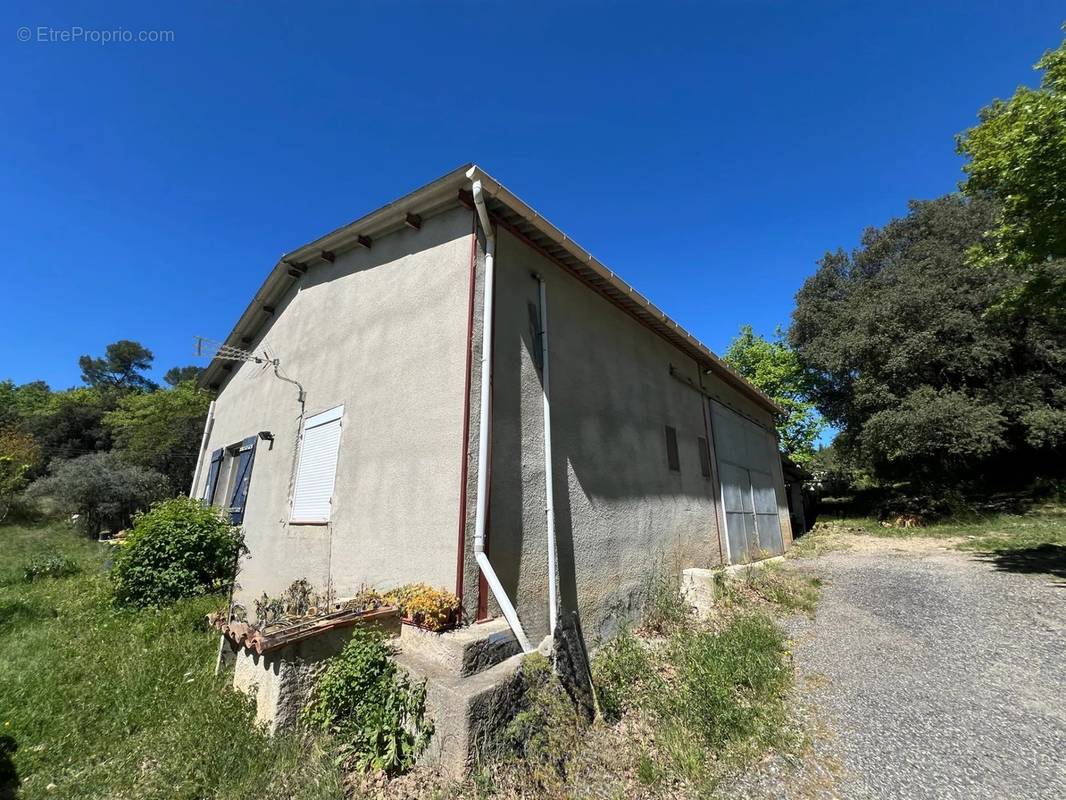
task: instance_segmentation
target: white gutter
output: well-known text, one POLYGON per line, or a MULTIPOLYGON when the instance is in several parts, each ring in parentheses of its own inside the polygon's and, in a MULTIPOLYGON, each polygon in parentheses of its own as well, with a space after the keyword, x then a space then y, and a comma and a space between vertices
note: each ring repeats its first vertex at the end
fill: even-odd
MULTIPOLYGON (((518 618, 517 613, 500 582, 485 552, 485 531, 487 518, 488 484, 489 435, 491 427, 491 393, 493 357, 493 341, 492 330, 494 299, 494 273, 495 237, 484 199, 481 180, 474 180, 472 187, 473 200, 486 238, 484 295, 482 316, 483 330, 478 459, 477 499, 475 524, 474 551, 475 559, 506 619, 524 652, 531 652, 532 648, 518 618)), ((478 171, 473 167, 466 175, 472 179, 478 171)))
POLYGON ((557 618, 557 562, 554 508, 554 490, 553 481, 549 375, 549 359, 546 285, 542 276, 536 273, 535 277, 539 284, 540 304, 540 328, 542 359, 542 375, 544 442, 545 478, 548 568, 548 586, 550 633, 554 637, 557 618))
POLYGON ((204 457, 213 426, 214 416, 215 401, 211 400, 208 411, 194 475, 191 487, 189 493, 190 498, 195 497, 197 487, 201 474, 204 457))

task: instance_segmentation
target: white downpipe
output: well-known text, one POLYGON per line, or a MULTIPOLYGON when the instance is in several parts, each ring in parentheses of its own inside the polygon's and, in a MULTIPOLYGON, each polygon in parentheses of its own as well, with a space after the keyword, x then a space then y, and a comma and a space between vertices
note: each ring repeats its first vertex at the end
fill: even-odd
POLYGON ((554 638, 557 619, 557 560, 554 509, 554 494, 552 460, 552 445, 550 403, 549 360, 546 284, 542 276, 538 274, 535 276, 539 284, 540 304, 540 328, 542 359, 542 374, 545 478, 548 568, 548 586, 550 632, 554 638))
POLYGON ((213 399, 209 405, 207 417, 205 421, 205 425, 193 479, 189 494, 190 499, 195 497, 197 487, 202 471, 202 467, 207 446, 209 442, 211 432, 213 427, 215 402, 213 399))
MULTIPOLYGON (((474 550, 475 559, 506 619, 524 652, 530 652, 532 648, 518 618, 517 613, 499 580, 485 552, 485 530, 487 521, 489 437, 491 426, 491 393, 493 356, 492 347, 493 342, 492 331, 493 314, 495 237, 485 203, 480 180, 474 180, 472 187, 473 200, 486 238, 484 295, 483 304, 483 330, 478 461, 477 498, 475 525, 474 550)), ((467 177, 473 177, 474 170, 470 170, 467 177)))

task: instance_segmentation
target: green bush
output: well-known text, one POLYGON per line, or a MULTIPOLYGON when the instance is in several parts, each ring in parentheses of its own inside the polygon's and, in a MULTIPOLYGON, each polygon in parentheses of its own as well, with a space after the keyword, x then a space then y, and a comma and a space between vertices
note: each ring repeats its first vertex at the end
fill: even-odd
POLYGON ((779 728, 780 717, 784 712, 783 697, 791 681, 791 668, 787 661, 784 634, 772 620, 758 612, 736 617, 723 631, 717 633, 699 629, 682 629, 673 635, 668 645, 667 658, 675 674, 669 690, 660 697, 664 712, 697 736, 708 746, 717 749, 744 739, 766 744, 779 728))
POLYGON ((175 498, 157 504, 136 518, 131 534, 119 549, 112 571, 116 599, 123 604, 142 606, 169 604, 181 598, 196 596, 225 588, 233 578, 236 559, 243 550, 243 539, 239 529, 229 524, 221 510, 203 505, 200 501, 187 498, 175 498))
POLYGON ((428 744, 434 728, 425 715, 425 682, 413 683, 393 660, 390 647, 381 631, 356 626, 351 639, 340 654, 332 660, 317 681, 310 701, 303 713, 304 722, 310 726, 333 734, 341 745, 342 755, 351 759, 357 768, 395 774, 409 769, 428 744))
POLYGON ((24 567, 23 572, 25 581, 32 582, 46 578, 52 578, 67 577, 77 573, 79 569, 78 563, 57 553, 49 553, 36 556, 24 567))

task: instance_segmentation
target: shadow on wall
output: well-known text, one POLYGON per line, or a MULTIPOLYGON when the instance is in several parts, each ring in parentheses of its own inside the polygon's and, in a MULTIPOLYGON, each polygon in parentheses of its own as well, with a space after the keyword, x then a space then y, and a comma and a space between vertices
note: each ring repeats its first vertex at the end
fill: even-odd
POLYGON ((992 563, 997 570, 1027 574, 1047 574, 1063 580, 1062 587, 1066 589, 1066 545, 1044 544, 1035 547, 1006 551, 985 555, 984 560, 992 563))
MULTIPOLYGON (((667 469, 665 443, 659 448, 663 421, 648 409, 661 409, 661 414, 700 418, 703 397, 693 392, 691 408, 672 394, 664 363, 662 375, 650 375, 623 359, 592 359, 586 353, 552 349, 552 451, 560 612, 579 611, 579 583, 589 571, 590 558, 595 560, 604 579, 592 587, 599 596, 589 597, 590 586, 584 585, 585 603, 602 607, 611 619, 634 614, 658 564, 683 556, 683 549, 698 546, 687 539, 652 541, 649 532, 675 521, 676 513, 697 513, 706 504, 708 530, 713 530, 713 498, 688 476, 667 469), (599 547, 582 529, 591 513, 598 527, 619 530, 612 547, 599 547), (597 387, 628 386, 629 390, 606 397, 597 387), (586 540, 575 540, 575 525, 586 540), (634 562, 647 565, 636 575, 634 562), (571 507, 575 498, 583 507, 571 507)), ((539 574, 547 554, 544 508, 541 374, 537 283, 504 280, 497 283, 497 334, 493 374, 492 487, 488 549, 499 578, 509 596, 518 597, 524 569, 538 572, 525 575, 525 583, 547 579, 539 574)), ((608 638, 616 625, 608 620, 582 619, 586 632, 594 638, 608 638)), ((602 343, 593 350, 645 347, 638 337, 634 341, 602 343)), ((557 319, 566 320, 569 309, 560 308, 557 319)))

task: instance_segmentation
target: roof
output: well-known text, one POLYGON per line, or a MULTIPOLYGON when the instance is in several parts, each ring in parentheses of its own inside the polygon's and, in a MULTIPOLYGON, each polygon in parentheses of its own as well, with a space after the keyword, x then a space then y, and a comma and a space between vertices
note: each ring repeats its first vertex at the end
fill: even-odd
MULTIPOLYGON (((640 293, 474 163, 466 164, 385 206, 282 256, 275 265, 225 341, 233 347, 247 347, 272 316, 274 307, 304 272, 346 250, 370 244, 374 240, 409 225, 409 215, 427 216, 459 202, 469 205, 472 180, 481 180, 488 209, 498 224, 527 241, 594 290, 689 355, 704 368, 773 414, 782 410, 770 399, 640 293)), ((222 361, 214 359, 201 377, 201 385, 218 386, 226 375, 222 361)))

